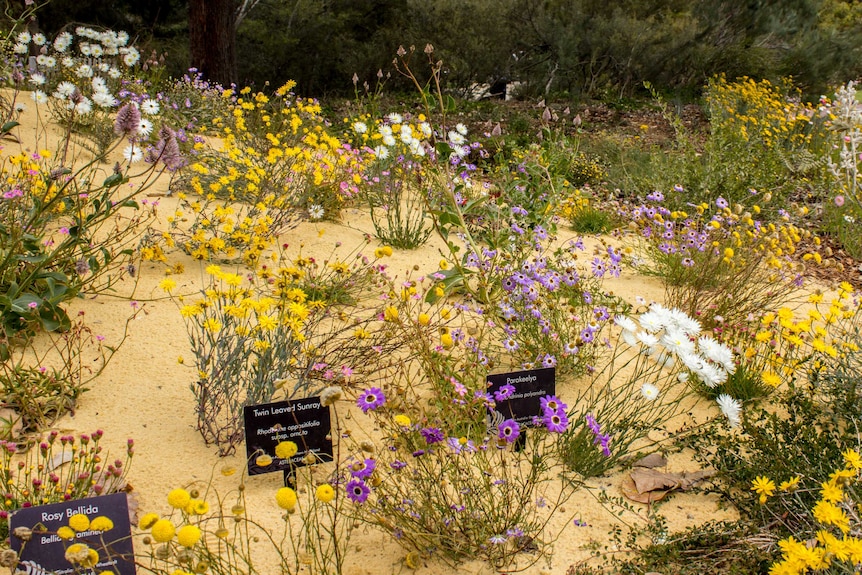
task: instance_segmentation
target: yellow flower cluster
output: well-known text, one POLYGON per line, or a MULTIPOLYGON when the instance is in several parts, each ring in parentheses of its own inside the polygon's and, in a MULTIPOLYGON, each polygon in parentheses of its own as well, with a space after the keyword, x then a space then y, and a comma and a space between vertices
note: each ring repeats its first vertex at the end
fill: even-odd
POLYGON ((776 146, 797 148, 810 144, 813 132, 809 127, 815 115, 815 109, 809 105, 785 95, 789 88, 774 85, 767 80, 756 81, 752 78, 744 77, 730 83, 723 77, 717 77, 708 84, 707 98, 714 129, 740 135, 747 142, 756 142, 770 148, 776 146))
POLYGON ((770 575, 802 575, 813 570, 821 570, 833 567, 846 567, 849 571, 853 571, 853 566, 862 563, 862 538, 857 537, 859 525, 853 524, 856 520, 855 509, 857 504, 848 488, 856 484, 859 478, 859 471, 862 467, 862 457, 857 451, 848 450, 843 453, 845 466, 832 473, 829 480, 821 484, 820 498, 810 512, 821 528, 816 532, 816 540, 810 544, 799 541, 791 536, 779 542, 782 558, 771 566, 770 575), (855 511, 848 514, 848 509, 855 511))
POLYGON ((209 260, 215 257, 234 258, 241 255, 245 263, 254 267, 260 260, 263 252, 296 215, 298 208, 308 209, 310 204, 317 203, 328 213, 339 210, 349 194, 349 186, 359 182, 363 163, 361 156, 345 148, 339 140, 327 133, 319 103, 292 97, 289 83, 277 90, 273 98, 259 92, 252 95, 248 87, 235 94, 229 91, 226 96, 235 99, 229 116, 215 119, 212 126, 221 136, 220 145, 200 141, 194 145, 197 161, 189 165, 193 175, 185 181, 187 188, 195 194, 195 199, 180 193, 181 207, 169 220, 175 231, 180 234, 179 222, 186 217, 194 221, 183 244, 185 250, 198 259, 209 260), (329 201, 305 198, 308 194, 329 196, 329 201))

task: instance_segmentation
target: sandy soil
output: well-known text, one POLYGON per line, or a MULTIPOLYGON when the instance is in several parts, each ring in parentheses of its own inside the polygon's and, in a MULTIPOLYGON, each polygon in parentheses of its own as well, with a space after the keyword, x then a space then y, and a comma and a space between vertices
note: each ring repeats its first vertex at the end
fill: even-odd
MULTIPOLYGON (((147 265, 140 268, 136 284, 127 279, 118 289, 118 297, 101 296, 72 301, 70 313, 84 310, 88 324, 110 344, 119 341, 125 321, 131 314, 130 298, 144 309, 130 325, 129 336, 108 367, 83 396, 75 412, 59 420, 55 427, 65 433, 105 430, 103 443, 110 452, 122 453, 127 437, 135 440, 136 452, 129 477, 140 510, 167 513, 166 492, 178 486, 201 485, 212 477, 215 488, 224 494, 237 486, 237 476, 225 478, 217 471, 225 465, 244 466, 242 456, 219 458, 215 448, 206 446, 195 428, 194 401, 189 387, 196 379, 184 323, 177 306, 156 286, 164 277, 164 265, 147 265)), ((548 558, 527 569, 527 574, 565 573, 568 567, 590 556, 585 546, 592 542, 605 543, 615 518, 597 502, 596 497, 585 490, 574 495, 550 526, 561 533, 548 558), (589 526, 573 526, 574 516, 589 526)), ((364 234, 372 230, 369 217, 362 212, 347 209, 340 223, 303 223, 282 239, 293 247, 303 242, 305 254, 323 256, 337 239, 347 248, 359 244, 364 234)), ((361 526, 352 537, 345 573, 352 575, 405 571, 403 550, 385 534, 361 526)), ((713 519, 734 518, 734 511, 722 508, 715 497, 693 492, 673 495, 654 509, 666 516, 672 531, 713 519)), ((276 529, 283 519, 272 497, 283 480, 279 472, 246 480, 250 516, 276 529)), ((396 251, 388 263, 393 274, 401 275, 415 265, 428 272, 437 268, 440 243, 433 238, 423 248, 410 252, 396 251)), ((661 299, 662 289, 656 281, 627 273, 605 286, 634 304, 636 295, 652 301, 661 299)), ((175 293, 197 294, 205 266, 178 252, 169 255, 171 262, 184 262, 186 273, 174 277, 179 285, 175 293)), ((484 574, 497 572, 482 562, 467 562, 455 570, 431 559, 416 571, 422 574, 456 572, 484 574)), ((159 200, 161 218, 173 212, 176 199, 165 197, 166 179, 150 190, 151 200, 159 200)), ((33 102, 25 98, 28 107, 18 131, 27 146, 36 128, 33 102)), ((605 489, 618 496, 623 472, 590 481, 591 491, 605 489)), ((695 470, 691 461, 679 454, 670 457, 668 471, 695 470)), ((564 401, 571 395, 570 382, 559 382, 558 391, 564 401)), ((358 412, 356 406, 342 400, 338 410, 358 412)), ((19 146, 6 142, 4 155, 19 146)), ((560 238, 573 234, 561 229, 560 238)), ((636 505, 645 515, 646 506, 636 505)), ((354 425, 363 418, 353 417, 354 425)))

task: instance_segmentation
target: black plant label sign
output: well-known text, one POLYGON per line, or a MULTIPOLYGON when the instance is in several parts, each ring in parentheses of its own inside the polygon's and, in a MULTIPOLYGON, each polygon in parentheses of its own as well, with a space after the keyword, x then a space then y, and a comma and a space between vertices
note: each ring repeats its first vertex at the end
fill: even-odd
POLYGON ((513 419, 520 425, 532 425, 534 417, 541 415, 540 399, 546 395, 555 396, 555 367, 550 367, 516 372, 488 375, 486 379, 489 386, 488 391, 493 398, 497 394, 506 395, 506 391, 510 391, 506 399, 496 401, 495 411, 502 415, 503 419, 513 419), (510 385, 514 390, 503 389, 510 385))
POLYGON ((25 573, 42 574, 52 573, 57 575, 78 574, 93 575, 104 572, 120 575, 136 575, 127 493, 115 493, 108 495, 20 509, 9 517, 11 547, 19 554, 19 569, 25 573), (76 533, 74 539, 64 540, 57 535, 58 528, 69 525, 69 519, 76 514, 86 515, 91 522, 97 517, 107 517, 114 524, 110 530, 102 531, 90 529, 76 533), (67 548, 76 543, 84 543, 99 554, 98 564, 91 568, 82 568, 71 563, 65 557, 67 548), (30 541, 23 541, 14 535, 17 527, 23 527, 32 530, 30 541))
POLYGON ((328 406, 322 406, 319 397, 293 400, 244 407, 246 447, 249 475, 253 475, 281 471, 286 471, 306 464, 306 456, 312 453, 314 463, 333 460, 333 445, 331 435, 331 414, 328 406), (284 459, 277 457, 275 452, 278 443, 290 441, 296 444, 298 451, 294 456, 284 459))

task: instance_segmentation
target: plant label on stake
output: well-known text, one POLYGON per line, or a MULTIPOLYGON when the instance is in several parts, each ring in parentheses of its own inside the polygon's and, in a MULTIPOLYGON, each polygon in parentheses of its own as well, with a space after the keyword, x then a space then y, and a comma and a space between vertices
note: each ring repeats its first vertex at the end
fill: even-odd
POLYGON ((321 405, 319 396, 303 399, 289 400, 267 404, 248 406, 244 407, 244 418, 248 471, 249 475, 254 475, 280 471, 284 471, 286 482, 293 469, 306 464, 304 460, 308 454, 314 455, 316 462, 333 461, 333 447, 331 435, 331 416, 329 407, 321 405), (280 442, 295 442, 298 451, 290 458, 281 458, 276 456, 276 447, 280 442))
POLYGON ((61 575, 76 573, 99 573, 105 571, 119 575, 136 575, 127 493, 115 493, 108 495, 20 509, 14 512, 9 519, 10 538, 11 548, 19 553, 19 569, 28 573, 55 573, 61 575), (98 553, 99 559, 95 566, 89 569, 82 569, 65 558, 66 550, 75 543, 85 544, 98 553), (75 538, 67 541, 60 538, 56 533, 62 526, 69 526, 69 519, 77 514, 85 515, 90 521, 90 528, 75 533, 75 538), (15 529, 21 527, 32 530, 30 541, 23 541, 14 535, 15 529), (94 525, 93 521, 96 517, 110 519, 110 524, 102 519, 94 525), (106 525, 111 527, 106 530, 95 529, 106 525))
POLYGON ((496 406, 495 410, 505 419, 513 419, 521 426, 532 426, 534 417, 541 414, 540 399, 547 395, 555 396, 555 367, 488 375, 486 379, 488 383, 488 393, 495 398, 496 406), (495 397, 506 397, 500 401, 495 397))

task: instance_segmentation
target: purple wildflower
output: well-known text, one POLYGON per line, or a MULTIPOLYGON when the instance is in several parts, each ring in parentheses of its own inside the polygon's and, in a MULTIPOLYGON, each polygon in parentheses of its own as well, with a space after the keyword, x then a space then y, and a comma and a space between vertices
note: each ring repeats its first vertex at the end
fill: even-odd
POLYGON ((373 387, 364 391, 361 396, 357 400, 357 406, 361 408, 364 413, 366 413, 370 410, 374 410, 382 406, 385 402, 385 397, 381 389, 373 387))
POLYGON ((354 478, 346 484, 347 497, 355 503, 364 503, 367 499, 370 493, 370 489, 363 480, 354 478))
POLYGON ((506 400, 516 391, 514 386, 510 384, 505 384, 498 389, 494 394, 494 398, 497 402, 501 402, 506 400))
POLYGON ((432 427, 420 429, 420 433, 423 437, 428 445, 435 444, 443 441, 445 437, 443 433, 439 428, 432 427))
POLYGON ((350 466, 350 470, 351 476, 355 478, 364 479, 371 476, 376 467, 376 460, 367 458, 363 461, 359 461, 350 466))
POLYGON ((509 419, 501 423, 498 428, 498 437, 509 443, 514 442, 518 437, 520 433, 520 426, 516 421, 509 419))

